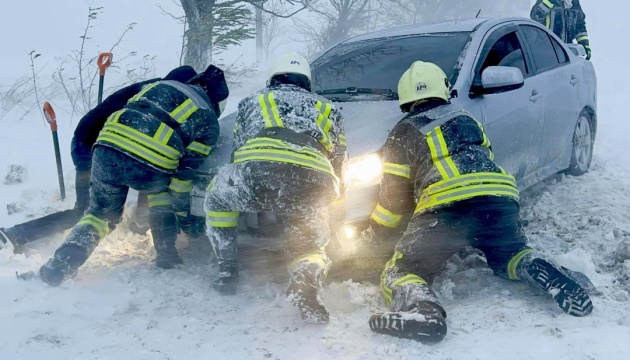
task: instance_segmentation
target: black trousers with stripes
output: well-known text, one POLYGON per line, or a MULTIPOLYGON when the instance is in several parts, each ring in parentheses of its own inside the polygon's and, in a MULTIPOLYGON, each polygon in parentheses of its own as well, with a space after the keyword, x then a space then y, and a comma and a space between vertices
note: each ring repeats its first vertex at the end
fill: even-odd
POLYGON ((399 277, 409 274, 419 275, 430 284, 443 269, 448 259, 461 249, 467 246, 475 247, 485 254, 489 266, 498 276, 507 277, 507 265, 514 255, 527 248, 527 239, 521 227, 518 202, 510 198, 497 196, 484 196, 457 202, 414 217, 409 224, 408 229, 396 246, 396 251, 402 253, 403 257, 396 262, 396 269, 392 269, 391 277, 399 277))

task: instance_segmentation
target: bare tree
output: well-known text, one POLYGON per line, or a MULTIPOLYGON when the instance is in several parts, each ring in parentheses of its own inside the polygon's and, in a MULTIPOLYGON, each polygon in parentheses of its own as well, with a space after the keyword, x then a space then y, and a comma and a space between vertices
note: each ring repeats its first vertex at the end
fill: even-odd
POLYGON ((281 1, 275 1, 268 6, 270 12, 263 15, 263 30, 262 34, 263 46, 263 51, 265 60, 269 60, 273 52, 278 46, 278 42, 284 29, 281 23, 282 18, 274 14, 281 14, 285 11, 284 6, 281 1))
POLYGON ((368 5, 371 0, 323 0, 314 4, 309 4, 308 11, 320 20, 316 22, 300 20, 295 20, 296 32, 301 35, 310 45, 310 51, 320 51, 334 44, 347 38, 352 32, 365 27, 366 21, 368 18, 368 5))

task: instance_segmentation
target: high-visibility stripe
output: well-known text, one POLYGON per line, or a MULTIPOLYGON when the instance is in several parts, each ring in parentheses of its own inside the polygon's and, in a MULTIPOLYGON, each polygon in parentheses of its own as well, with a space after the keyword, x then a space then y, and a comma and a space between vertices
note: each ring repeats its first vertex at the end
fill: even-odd
POLYGON ((327 263, 321 253, 317 252, 318 253, 313 253, 301 256, 293 260, 288 267, 290 274, 296 269, 297 265, 303 262, 314 264, 325 270, 328 268, 327 263))
POLYGON ((386 162, 384 162, 383 165, 383 173, 385 173, 402 177, 409 179, 411 179, 411 170, 409 166, 408 165, 404 165, 386 162))
POLYGON ((425 280, 419 276, 413 274, 410 274, 398 279, 392 283, 392 287, 397 286, 402 286, 412 284, 427 284, 426 280, 425 280))
POLYGON ((330 138, 330 130, 332 126, 332 121, 329 117, 332 110, 332 104, 323 102, 317 101, 316 106, 317 110, 321 113, 318 116, 317 122, 318 126, 322 132, 323 136, 320 142, 326 150, 332 150, 333 144, 330 138))
POLYGON ((439 127, 427 134, 427 142, 430 149, 433 162, 440 173, 443 179, 449 179, 460 175, 460 173, 453 161, 449 155, 448 148, 442 132, 439 127))
POLYGON ((95 216, 91 214, 87 214, 76 224, 79 225, 88 225, 94 228, 97 232, 100 240, 104 238, 109 232, 109 227, 106 221, 95 216))
POLYGON ((461 175, 455 178, 447 180, 443 180, 430 185, 422 192, 422 196, 429 196, 455 188, 484 183, 509 185, 516 188, 516 183, 514 177, 508 174, 483 172, 481 173, 476 173, 461 175))
POLYGON ((130 99, 128 102, 129 103, 138 101, 149 91, 158 85, 159 85, 159 82, 156 82, 151 84, 145 85, 141 91, 132 97, 130 99))
POLYGON ((576 36, 576 40, 578 43, 582 41, 588 41, 589 39, 589 37, 587 33, 581 33, 576 36))
POLYGON ((161 168, 168 170, 178 169, 179 161, 166 158, 148 150, 146 147, 142 147, 138 145, 126 138, 114 133, 105 132, 101 132, 97 140, 98 141, 111 143, 122 149, 127 151, 161 168))
POLYGON ((545 27, 549 29, 551 28, 551 19, 550 15, 547 15, 545 19, 545 27))
POLYGON ((403 254, 399 252, 395 252, 391 259, 387 262, 383 271, 381 274, 381 289, 386 302, 389 307, 392 302, 392 290, 387 284, 387 271, 395 267, 397 260, 403 258, 403 254))
POLYGON ((188 98, 174 110, 170 112, 170 116, 180 124, 187 120, 198 108, 193 102, 192 99, 188 98))
POLYGON ((402 218, 402 215, 397 215, 386 209, 379 204, 378 204, 372 213, 370 217, 376 222, 381 225, 390 228, 397 228, 402 218))
POLYGON ((117 123, 119 119, 126 110, 124 109, 122 110, 120 110, 113 113, 109 116, 106 123, 110 122, 115 123, 117 123))
POLYGON ((174 132, 174 130, 165 124, 163 122, 159 127, 154 136, 154 140, 155 139, 160 143, 166 145, 174 132))
POLYGON ((212 147, 199 142, 194 141, 190 143, 190 145, 185 149, 195 152, 199 153, 205 156, 209 155, 212 149, 212 147))
POLYGON ((511 280, 520 280, 517 272, 518 266, 525 256, 535 252, 533 249, 528 248, 521 251, 512 257, 508 263, 507 267, 508 277, 511 280))
POLYGON ((323 164, 316 159, 309 156, 289 152, 284 150, 261 149, 252 150, 236 151, 234 154, 234 164, 254 160, 261 160, 274 161, 294 164, 312 168, 333 175, 335 175, 330 164, 323 164))
POLYGON ((284 127, 284 123, 280 117, 275 100, 274 94, 271 92, 265 94, 261 94, 258 96, 258 100, 261 107, 262 114, 267 128, 276 127, 284 127))
POLYGON ((543 0, 542 3, 550 9, 554 7, 554 4, 549 0, 543 0))
POLYGON ((187 193, 191 191, 193 186, 193 184, 192 180, 180 180, 176 178, 171 178, 171 181, 169 185, 169 189, 175 191, 173 192, 182 193, 187 193))
POLYGON ((284 149, 318 158, 323 164, 327 163, 327 158, 323 156, 320 152, 313 149, 309 147, 301 147, 292 144, 288 144, 281 140, 263 137, 259 137, 248 140, 245 145, 238 149, 240 150, 245 150, 258 149, 261 147, 268 147, 276 149, 284 149))
POLYGON ((341 146, 347 146, 347 143, 346 136, 342 134, 340 135, 339 136, 339 141, 341 146))
POLYGON ((457 188, 448 191, 440 192, 439 194, 430 196, 422 196, 418 202, 414 214, 415 214, 430 208, 437 206, 480 196, 507 196, 519 200, 519 193, 518 189, 511 185, 493 184, 481 184, 457 188))
POLYGON ((167 192, 163 192, 161 193, 153 194, 149 194, 148 197, 148 205, 151 209, 151 207, 170 206, 172 205, 172 200, 171 195, 167 192))
POLYGON ((141 145, 146 147, 168 158, 176 160, 180 158, 180 152, 174 148, 170 146, 157 142, 154 138, 128 126, 117 123, 109 122, 104 125, 103 132, 112 132, 130 139, 141 145))
POLYGON ((238 212, 228 212, 212 211, 208 211, 207 216, 210 226, 218 228, 223 228, 238 227, 238 220, 240 213, 238 212))

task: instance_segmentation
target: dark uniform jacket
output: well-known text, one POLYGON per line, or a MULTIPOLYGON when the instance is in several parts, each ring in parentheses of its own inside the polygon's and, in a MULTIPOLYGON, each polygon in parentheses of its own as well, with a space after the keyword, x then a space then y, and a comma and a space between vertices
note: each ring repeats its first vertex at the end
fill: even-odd
POLYGON ((282 85, 262 90, 246 98, 239 103, 234 132, 234 144, 233 163, 259 160, 281 162, 299 166, 310 175, 301 177, 306 181, 312 180, 322 183, 331 176, 335 178, 335 182, 344 192, 345 184, 345 167, 347 163, 346 141, 342 115, 335 105, 326 99, 296 86, 290 85, 282 85), (315 180, 319 177, 323 177, 321 181, 315 180))
POLYGON ((392 129, 383 148, 383 178, 381 182, 378 205, 371 216, 371 228, 377 233, 388 236, 407 227, 403 220, 408 220, 411 215, 416 216, 429 211, 434 211, 459 201, 481 196, 499 196, 518 201, 519 195, 514 178, 494 162, 489 140, 485 134, 482 125, 468 113, 456 106, 449 103, 440 103, 440 105, 427 105, 413 110, 392 129))
POLYGON ((538 0, 530 12, 531 18, 550 29, 561 39, 566 43, 570 43, 574 40, 586 47, 589 45, 589 41, 588 36, 585 19, 586 17, 583 11, 579 0, 573 0, 570 7, 566 6, 564 0, 538 0))

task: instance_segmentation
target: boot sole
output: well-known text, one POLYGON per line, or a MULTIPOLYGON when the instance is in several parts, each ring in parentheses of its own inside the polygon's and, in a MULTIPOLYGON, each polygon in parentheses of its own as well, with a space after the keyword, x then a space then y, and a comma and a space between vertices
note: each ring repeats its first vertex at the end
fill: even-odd
POLYGON ((593 304, 586 290, 577 282, 557 269, 552 265, 544 261, 539 261, 535 260, 528 267, 527 271, 530 277, 549 294, 561 309, 567 314, 577 317, 581 317, 589 315, 593 309, 593 304))
POLYGON ((377 333, 383 334, 400 338, 413 340, 427 344, 433 344, 441 342, 447 334, 447 325, 445 319, 440 315, 430 315, 395 313, 388 313, 384 314, 377 314, 370 317, 369 324, 371 330, 377 333))

